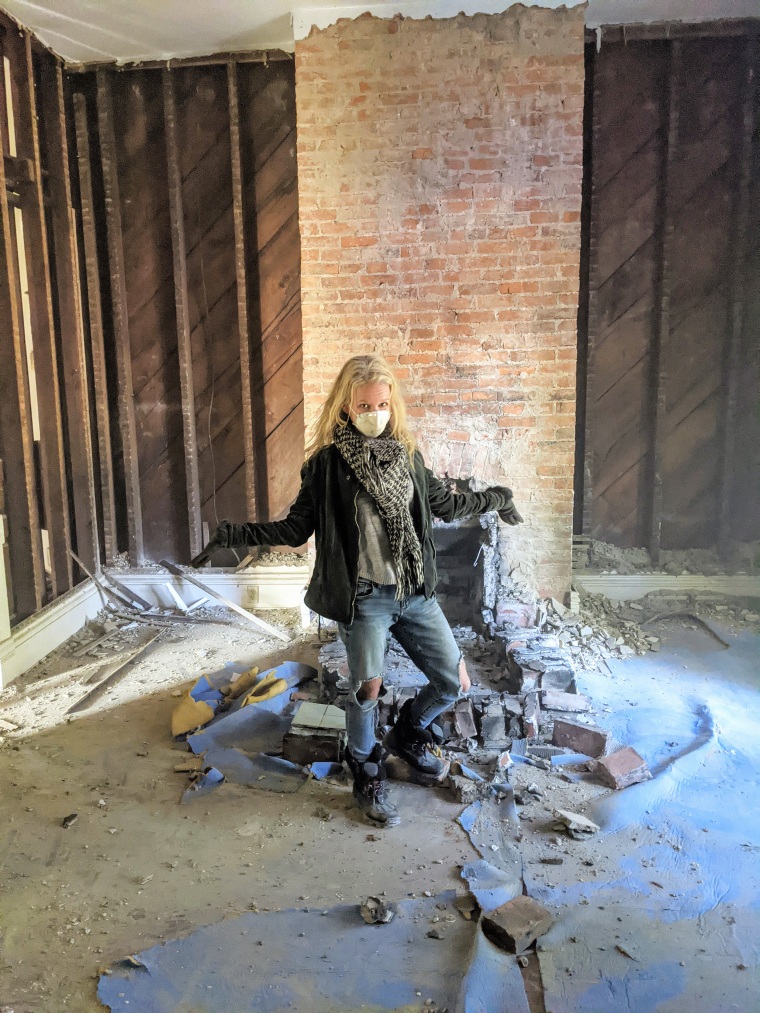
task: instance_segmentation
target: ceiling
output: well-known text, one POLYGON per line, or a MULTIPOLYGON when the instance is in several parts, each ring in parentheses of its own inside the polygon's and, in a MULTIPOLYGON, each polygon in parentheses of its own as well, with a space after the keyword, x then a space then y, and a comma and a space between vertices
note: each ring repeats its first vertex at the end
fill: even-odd
MULTIPOLYGON (((308 5, 298 6, 295 0, 108 0, 0 0, 0 5, 69 63, 113 61, 120 63, 266 49, 294 50, 294 40, 307 36, 312 26, 325 27, 342 17, 354 18, 366 10, 380 17, 391 17, 397 12, 409 17, 452 17, 461 11, 467 14, 500 12, 511 6, 510 0, 375 0, 362 6, 354 0, 309 0, 308 5)), ((660 21, 700 21, 721 18, 760 17, 760 0, 590 0, 586 13, 587 26, 660 21)), ((558 7, 563 0, 523 0, 524 4, 558 7)), ((565 0, 565 6, 574 6, 582 0, 565 0)))

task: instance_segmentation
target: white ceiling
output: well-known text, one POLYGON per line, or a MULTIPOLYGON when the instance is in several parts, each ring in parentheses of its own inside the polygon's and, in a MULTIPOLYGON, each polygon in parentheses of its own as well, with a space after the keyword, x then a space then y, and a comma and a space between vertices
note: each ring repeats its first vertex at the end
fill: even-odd
MULTIPOLYGON (((34 32, 44 43, 69 62, 85 63, 115 60, 120 63, 266 49, 294 50, 294 39, 305 37, 313 25, 323 28, 342 17, 355 18, 364 11, 390 18, 397 12, 409 17, 450 17, 460 13, 497 13, 511 6, 510 0, 372 0, 363 7, 354 0, 308 0, 308 6, 299 6, 296 0, 104 0, 0 0, 1 7, 34 32)), ((760 0, 590 0, 585 16, 588 27, 611 24, 663 21, 694 21, 741 17, 760 17, 760 0)), ((526 3, 549 7, 559 6, 563 0, 522 0, 526 3)), ((565 0, 565 6, 576 6, 582 0, 565 0)))

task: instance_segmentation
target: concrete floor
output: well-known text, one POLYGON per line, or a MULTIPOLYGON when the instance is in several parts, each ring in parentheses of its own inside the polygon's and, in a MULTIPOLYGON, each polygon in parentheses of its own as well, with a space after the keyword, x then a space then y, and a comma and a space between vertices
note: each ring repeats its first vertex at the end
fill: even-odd
MULTIPOLYGON (((318 649, 312 631, 286 649, 264 654, 255 635, 207 626, 159 649, 133 669, 113 699, 105 698, 91 715, 4 742, 0 866, 0 1007, 23 1013, 101 1010, 95 991, 101 970, 128 954, 250 910, 329 907, 383 892, 395 899, 462 886, 458 866, 476 854, 456 820, 462 808, 446 793, 405 785, 394 786, 403 824, 382 835, 358 820, 348 791, 310 781, 299 793, 285 796, 228 784, 186 807, 177 803, 186 779, 172 770, 187 752, 170 737, 171 689, 188 684, 224 658, 268 667, 286 658, 314 663, 318 649), (80 816, 70 829, 61 828, 61 819, 74 811, 80 816)), ((560 928, 577 920, 579 898, 615 881, 618 867, 641 856, 644 814, 635 807, 641 785, 626 791, 627 817, 604 837, 575 843, 550 831, 552 806, 602 812, 610 792, 595 785, 571 785, 531 768, 514 768, 517 788, 536 781, 544 795, 523 811, 523 848, 530 890, 556 909, 560 928), (540 859, 559 855, 565 859, 561 867, 543 865, 540 859)), ((703 1013, 735 1009, 750 1013, 760 1005, 745 1005, 757 982, 757 946, 742 946, 735 927, 705 933, 700 940, 700 968, 720 968, 727 983, 741 973, 737 1004, 702 1005, 691 990, 689 1007, 657 997, 620 1005, 612 988, 602 1001, 579 999, 585 992, 566 983, 583 968, 583 988, 592 987, 606 966, 575 950, 562 930, 549 937, 542 960, 555 1011, 692 1010, 703 1013)), ((666 651, 654 658, 616 665, 613 678, 596 676, 584 686, 607 708, 596 717, 620 735, 632 724, 625 708, 656 697, 654 686, 699 656, 699 683, 709 685, 711 666, 726 663, 711 647, 665 631, 666 651)), ((731 674, 746 695, 758 692, 756 636, 733 654, 731 674)), ((745 813, 747 847, 760 847, 755 813, 745 813)), ((611 902, 606 936, 613 952, 619 917, 611 902)), ((698 924, 721 916, 719 897, 708 911, 693 913, 698 924)), ((639 927, 626 908, 626 947, 639 927)), ((746 709, 747 700, 724 688, 722 699, 746 709)), ((629 891, 629 903, 646 913, 647 903, 629 891)), ((721 805, 738 803, 724 784, 721 805)), ((668 735, 666 724, 653 731, 658 744, 668 735)), ((615 951, 626 975, 633 961, 615 951)), ((660 880, 676 872, 665 868, 649 878, 660 880)), ((533 991, 532 1009, 542 1010, 541 997, 533 991)), ((722 865, 718 852, 709 860, 712 868, 722 865)), ((608 916, 593 912, 598 926, 608 916)), ((748 740, 737 743, 745 757, 748 740)))

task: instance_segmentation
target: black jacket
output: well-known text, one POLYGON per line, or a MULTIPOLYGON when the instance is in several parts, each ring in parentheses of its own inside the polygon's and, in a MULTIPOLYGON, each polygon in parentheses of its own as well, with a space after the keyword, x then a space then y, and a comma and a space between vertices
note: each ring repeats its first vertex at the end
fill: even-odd
MULTIPOLYGON (((304 603, 323 617, 348 624, 352 621, 358 574, 359 539, 356 502, 361 485, 335 446, 330 444, 304 463, 301 473, 301 489, 286 518, 280 521, 234 525, 234 544, 241 546, 276 545, 301 546, 315 532, 316 560, 304 603)), ((448 521, 506 508, 513 495, 507 487, 492 487, 482 492, 453 493, 427 469, 419 451, 415 451, 410 470, 414 488, 412 516, 422 549, 424 568, 424 594, 428 599, 433 594, 437 580, 432 532, 432 516, 448 521)))

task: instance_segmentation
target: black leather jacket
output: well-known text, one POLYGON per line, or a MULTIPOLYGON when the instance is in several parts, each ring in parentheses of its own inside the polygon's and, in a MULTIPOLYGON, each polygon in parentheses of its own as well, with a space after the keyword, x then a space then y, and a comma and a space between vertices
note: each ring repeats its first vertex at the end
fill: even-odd
MULTIPOLYGON (((357 519, 356 499, 361 485, 335 446, 330 445, 317 453, 304 464, 301 473, 301 489, 287 516, 278 522, 234 524, 234 546, 285 545, 296 547, 302 545, 315 533, 316 551, 315 564, 304 603, 323 617, 347 624, 352 622, 358 575, 359 534, 357 519)), ((424 596, 432 597, 437 580, 432 532, 432 516, 448 521, 506 508, 513 495, 508 488, 495 486, 481 492, 454 493, 427 468, 419 451, 415 451, 410 471, 414 487, 412 516, 422 549, 424 568, 424 596)))

